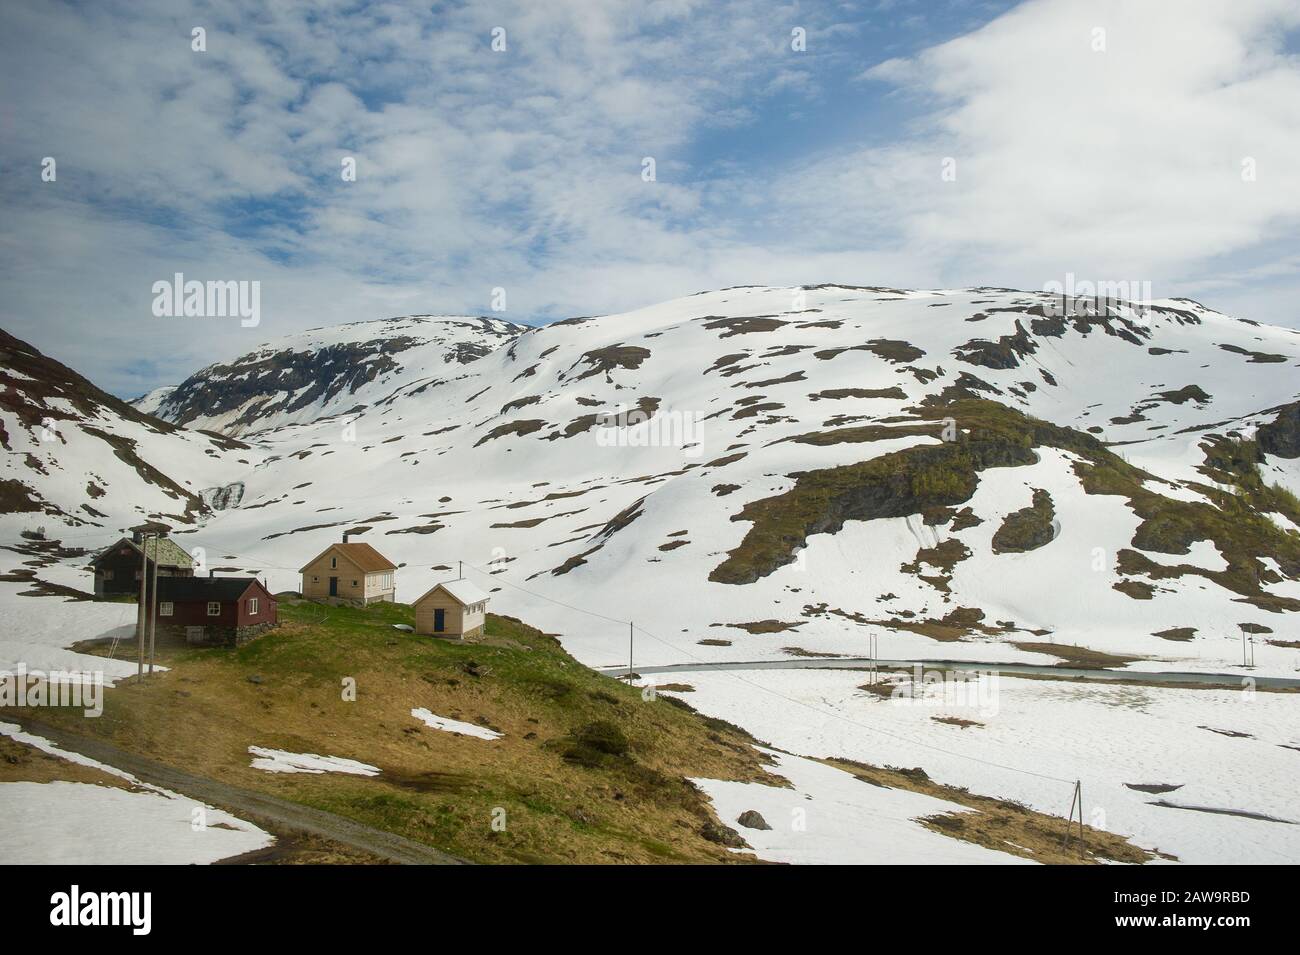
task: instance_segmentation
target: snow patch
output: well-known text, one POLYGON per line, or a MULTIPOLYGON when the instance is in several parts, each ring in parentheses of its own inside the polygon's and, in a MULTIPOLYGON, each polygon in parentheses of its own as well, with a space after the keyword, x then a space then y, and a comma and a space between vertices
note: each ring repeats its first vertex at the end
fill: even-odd
POLYGON ((445 731, 487 740, 500 739, 504 734, 473 724, 435 715, 426 708, 416 708, 411 711, 412 716, 424 722, 426 726, 445 731))
POLYGON ((251 766, 268 772, 283 773, 305 773, 318 774, 333 772, 365 776, 375 776, 380 774, 379 768, 357 761, 340 757, 311 754, 300 754, 260 747, 250 746, 247 751, 255 757, 251 762, 251 766))

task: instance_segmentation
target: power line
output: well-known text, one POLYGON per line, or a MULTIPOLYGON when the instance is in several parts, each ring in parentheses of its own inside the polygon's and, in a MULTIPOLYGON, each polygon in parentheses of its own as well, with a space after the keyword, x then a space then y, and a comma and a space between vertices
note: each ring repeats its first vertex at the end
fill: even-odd
MULTIPOLYGON (((1035 772, 983 759, 969 754, 957 752, 887 731, 852 719, 834 711, 821 708, 750 681, 732 671, 714 671, 725 673, 728 677, 762 692, 826 716, 830 716, 861 729, 952 757, 966 759, 980 764, 1045 780, 1072 785, 1077 781, 1035 772)), ((537 598, 548 601, 564 608, 613 623, 635 626, 636 630, 677 652, 683 653, 699 663, 714 662, 705 660, 688 650, 670 642, 638 625, 563 602, 520 586, 499 576, 490 574, 471 564, 465 563, 469 568, 537 598)))
MULTIPOLYGON (((1074 785, 1075 780, 1057 777, 987 760, 968 754, 950 750, 884 730, 878 727, 862 723, 835 711, 818 707, 805 701, 794 698, 744 678, 733 671, 718 670, 713 672, 725 673, 729 677, 760 691, 826 716, 833 717, 858 728, 926 749, 953 757, 967 759, 981 764, 1046 780, 1074 785)), ((666 645, 673 646, 662 639, 638 626, 638 630, 666 645)), ((701 664, 711 662, 698 657, 688 651, 683 651, 701 664)))
POLYGON ((630 621, 611 617, 557 600, 527 589, 504 578, 486 571, 469 563, 465 563, 465 566, 494 580, 505 584, 539 599, 545 600, 567 609, 620 625, 630 624, 630 621))

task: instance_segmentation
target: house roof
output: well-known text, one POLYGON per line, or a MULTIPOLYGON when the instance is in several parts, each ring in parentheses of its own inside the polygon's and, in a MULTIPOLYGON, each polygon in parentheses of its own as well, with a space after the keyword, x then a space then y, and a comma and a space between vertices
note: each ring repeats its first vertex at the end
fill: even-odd
POLYGON ((358 566, 363 573, 369 573, 399 569, 369 544, 358 542, 336 543, 332 544, 314 558, 298 572, 303 573, 324 556, 332 551, 337 551, 358 566))
POLYGON ((159 600, 174 602, 201 601, 214 601, 229 602, 239 600, 252 585, 264 590, 258 579, 253 577, 158 577, 159 600))
MULTIPOLYGON (((187 568, 193 568, 193 560, 188 552, 168 538, 153 538, 145 541, 144 548, 148 560, 155 561, 161 566, 169 566, 187 568)), ((141 554, 141 545, 127 538, 121 538, 117 542, 100 552, 92 561, 92 565, 124 546, 131 547, 137 555, 141 554)))
POLYGON ((444 582, 436 585, 414 602, 418 604, 441 588, 463 606, 483 602, 489 600, 489 595, 475 584, 465 579, 460 579, 452 581, 444 582))

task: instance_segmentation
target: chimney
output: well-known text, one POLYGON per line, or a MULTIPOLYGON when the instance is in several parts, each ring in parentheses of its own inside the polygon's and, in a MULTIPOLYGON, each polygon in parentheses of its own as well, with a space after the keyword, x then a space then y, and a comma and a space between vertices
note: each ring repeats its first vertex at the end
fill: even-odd
POLYGON ((215 573, 214 569, 210 568, 209 571, 209 579, 213 579, 215 577, 215 573))
POLYGON ((350 531, 345 531, 342 535, 342 543, 344 544, 348 543, 348 539, 349 537, 350 531))

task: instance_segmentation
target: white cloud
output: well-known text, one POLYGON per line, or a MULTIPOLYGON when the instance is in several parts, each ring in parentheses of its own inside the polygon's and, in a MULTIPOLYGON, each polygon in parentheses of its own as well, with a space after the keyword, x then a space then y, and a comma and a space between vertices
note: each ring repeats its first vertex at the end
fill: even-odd
POLYGON ((1202 261, 1293 234, 1300 217, 1300 179, 1294 161, 1300 142, 1293 104, 1300 101, 1300 60, 1280 51, 1285 30, 1300 27, 1300 8, 1288 0, 1253 0, 1228 5, 1207 0, 1149 3, 1035 0, 965 36, 903 61, 888 61, 867 74, 917 97, 929 108, 914 139, 891 147, 836 157, 803 169, 799 184, 809 204, 821 206, 828 182, 848 193, 848 214, 896 223, 900 242, 947 258, 963 276, 1012 274, 1020 282, 1056 278, 1065 269, 1102 276, 1145 277, 1167 284, 1188 280, 1202 261), (940 180, 941 158, 956 159, 956 182, 940 180), (1243 162, 1253 159, 1258 179, 1242 181, 1243 162), (1104 31, 1104 51, 1095 50, 1096 30, 1104 31))
POLYGON ((489 3, 429 11, 403 4, 237 3, 178 12, 176 3, 147 0, 132 4, 6 6, 0 16, 0 78, 14 94, 0 120, 0 196, 6 210, 0 322, 120 393, 139 392, 298 328, 419 311, 485 311, 493 286, 508 287, 512 318, 619 310, 718 285, 836 281, 900 285, 1039 284, 1065 273, 1153 280, 1159 294, 1197 294, 1269 310, 1249 317, 1283 320, 1285 273, 1257 256, 1293 257, 1300 198, 1297 61, 1280 44, 1300 16, 1291 2, 1027 3, 966 36, 868 71, 869 80, 834 89, 836 72, 862 73, 871 54, 845 13, 764 1, 489 3), (853 145, 777 163, 761 151, 722 162, 695 147, 701 136, 788 135, 772 102, 876 96, 913 113, 906 138, 864 148, 873 130, 845 133, 853 145), (261 280, 264 326, 249 330, 215 322, 162 325, 148 313, 150 284, 179 270, 192 277, 261 280), (59 183, 40 183, 38 162, 46 154, 59 158, 59 183), (791 26, 808 28, 809 52, 789 51, 791 26), (190 51, 192 26, 208 28, 208 53, 190 51), (357 182, 340 180, 342 156, 357 158, 357 182), (939 180, 942 157, 957 159, 957 182, 939 180), (509 51, 491 52, 491 29, 506 28, 509 51), (642 157, 656 157, 658 182, 641 181, 642 157), (1258 181, 1241 182, 1240 160, 1256 159, 1258 181), (1094 26, 1106 28, 1106 52, 1090 50, 1094 26))

